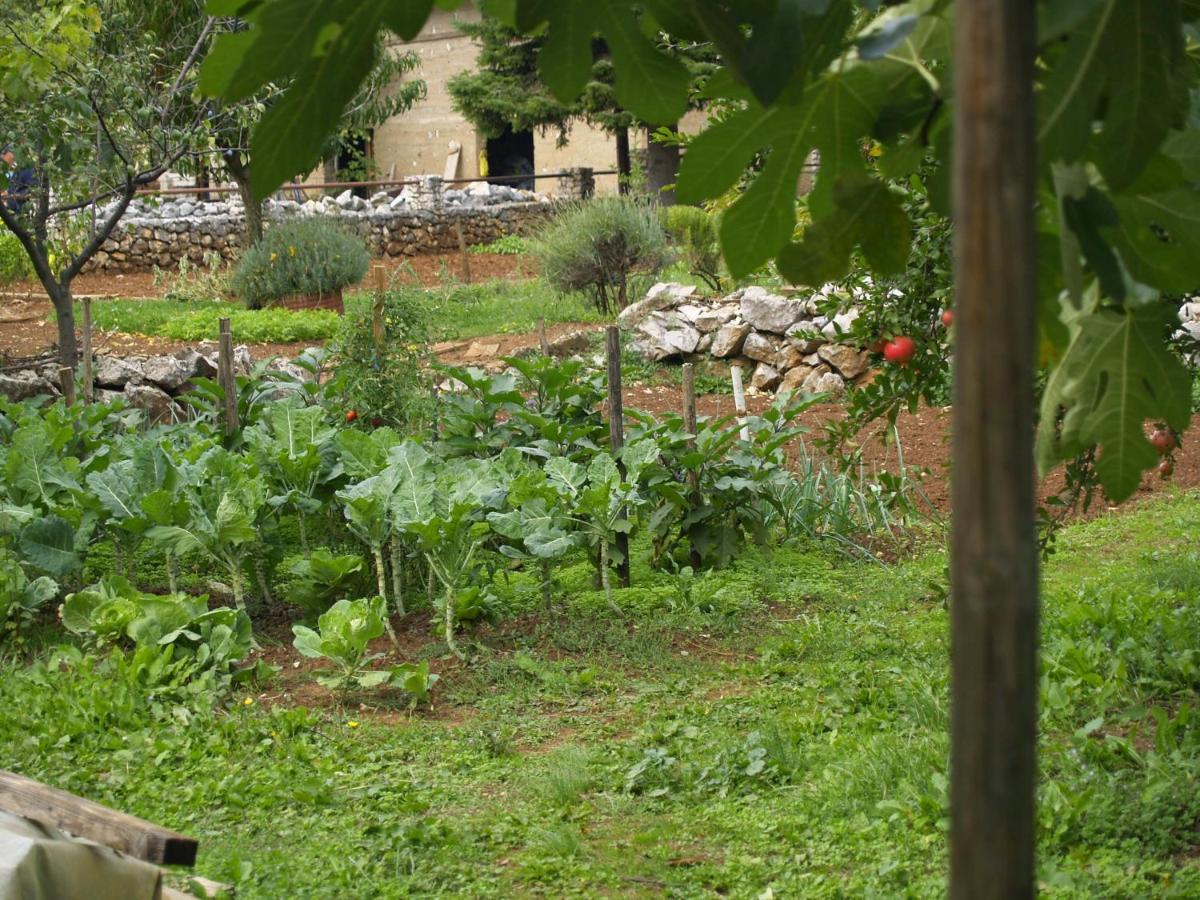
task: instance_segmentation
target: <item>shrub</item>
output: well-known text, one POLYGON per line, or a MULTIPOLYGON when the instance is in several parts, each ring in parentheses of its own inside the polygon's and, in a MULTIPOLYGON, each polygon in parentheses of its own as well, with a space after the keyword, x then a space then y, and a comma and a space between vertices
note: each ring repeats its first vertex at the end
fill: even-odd
POLYGON ((369 263, 367 248, 360 238, 337 226, 316 218, 303 218, 272 226, 260 242, 246 251, 237 265, 231 281, 232 290, 250 307, 255 308, 288 295, 327 295, 358 282, 365 276, 369 263))
POLYGON ((326 394, 345 412, 353 408, 364 425, 378 419, 393 427, 414 429, 427 420, 430 409, 429 379, 422 366, 428 334, 427 321, 423 306, 425 295, 420 287, 402 286, 386 292, 384 300, 384 339, 382 353, 378 352, 373 337, 371 303, 364 304, 354 313, 348 311, 332 347, 330 368, 335 374, 326 394))
POLYGON ((682 260, 690 272, 700 278, 715 291, 721 292, 723 288, 720 273, 722 260, 715 216, 700 208, 691 206, 677 205, 664 208, 661 214, 663 227, 681 256, 682 260))
POLYGON ((582 292, 588 295, 602 313, 609 314, 625 307, 628 295, 628 280, 632 274, 655 274, 669 262, 666 237, 654 211, 644 204, 621 197, 609 197, 581 203, 563 213, 541 235, 534 248, 544 276, 552 286, 563 293, 582 292))
POLYGON ((0 284, 6 284, 24 280, 32 280, 35 275, 32 265, 23 247, 15 236, 5 228, 0 227, 0 284))
POLYGON ((511 255, 523 255, 531 252, 533 245, 529 239, 515 234, 510 234, 501 237, 491 243, 472 246, 469 251, 474 254, 511 255))

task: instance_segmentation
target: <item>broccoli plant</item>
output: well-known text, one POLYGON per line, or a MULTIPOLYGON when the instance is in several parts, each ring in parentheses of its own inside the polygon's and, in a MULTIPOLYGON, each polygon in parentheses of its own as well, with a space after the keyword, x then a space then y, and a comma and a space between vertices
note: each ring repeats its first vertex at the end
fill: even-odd
POLYGON ((319 617, 317 631, 302 625, 293 625, 295 647, 303 656, 330 660, 335 666, 335 672, 318 676, 318 681, 324 686, 334 689, 342 689, 352 685, 361 688, 372 688, 387 685, 402 688, 412 696, 414 703, 424 699, 439 676, 430 673, 427 660, 418 665, 409 663, 380 670, 371 670, 368 665, 383 655, 368 652, 370 641, 384 633, 387 614, 386 604, 382 596, 368 599, 340 600, 319 617))
POLYGON ((338 431, 327 423, 324 411, 320 406, 301 407, 292 402, 281 402, 270 407, 255 426, 245 431, 245 438, 261 471, 267 478, 274 492, 266 501, 274 509, 290 508, 296 514, 302 550, 307 556, 310 552, 305 517, 322 509, 321 489, 341 475, 341 464, 333 441, 338 431))
POLYGON ((267 502, 266 486, 256 468, 243 457, 219 447, 214 447, 205 451, 195 463, 188 466, 185 475, 189 483, 183 493, 188 513, 186 524, 155 525, 146 531, 147 538, 176 555, 198 552, 222 568, 230 579, 230 586, 237 609, 245 610, 244 566, 250 553, 258 548, 259 536, 256 523, 267 502))
POLYGON ((621 466, 611 454, 602 452, 595 455, 587 467, 560 457, 548 460, 545 469, 551 483, 567 505, 573 519, 588 545, 597 551, 601 583, 608 606, 621 615, 621 611, 613 599, 609 569, 610 563, 621 562, 613 545, 616 533, 629 533, 632 529, 634 515, 645 502, 645 497, 638 484, 643 470, 658 457, 659 449, 653 440, 640 440, 629 443, 620 452, 621 466))

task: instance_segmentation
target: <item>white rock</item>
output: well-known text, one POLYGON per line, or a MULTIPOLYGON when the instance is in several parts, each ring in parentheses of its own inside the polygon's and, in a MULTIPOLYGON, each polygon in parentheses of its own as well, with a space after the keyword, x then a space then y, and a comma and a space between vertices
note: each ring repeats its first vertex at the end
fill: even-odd
POLYGON ((781 376, 778 370, 763 361, 756 367, 749 383, 751 387, 761 391, 770 390, 776 387, 781 382, 781 376))
POLYGON ((675 283, 659 283, 651 287, 643 299, 627 306, 618 314, 618 322, 622 327, 631 328, 651 313, 668 308, 691 294, 696 288, 675 283))
POLYGON ((829 364, 846 379, 853 379, 865 372, 869 365, 869 355, 865 352, 843 344, 826 344, 819 348, 818 353, 820 359, 829 364))
POLYGON ((93 377, 96 384, 102 387, 123 387, 131 382, 138 383, 142 382, 141 359, 125 359, 107 356, 97 356, 94 361, 93 377))
POLYGON ((760 287, 752 286, 742 292, 740 308, 742 318, 753 326, 756 330, 784 334, 803 314, 803 307, 786 298, 772 294, 760 287))
POLYGON ((694 353, 701 337, 698 330, 671 313, 656 311, 645 317, 637 326, 637 331, 642 337, 641 343, 648 357, 655 361, 682 354, 694 353))
POLYGON ((774 363, 779 352, 781 343, 779 339, 769 335, 765 335, 760 332, 752 332, 746 336, 741 351, 743 355, 760 362, 774 363))
POLYGON ((822 334, 831 339, 834 339, 848 333, 850 331, 854 321, 859 317, 859 313, 857 309, 851 309, 844 313, 840 313, 822 327, 822 334))
POLYGON ((737 356, 741 351, 744 341, 751 330, 751 325, 744 323, 731 323, 723 326, 715 333, 710 353, 715 357, 726 358, 737 356))

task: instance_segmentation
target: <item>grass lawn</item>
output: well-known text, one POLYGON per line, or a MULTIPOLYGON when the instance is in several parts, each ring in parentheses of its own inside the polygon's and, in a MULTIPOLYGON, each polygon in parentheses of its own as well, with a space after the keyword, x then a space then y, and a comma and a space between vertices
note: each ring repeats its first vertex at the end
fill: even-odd
MULTIPOLYGON (((254 343, 284 343, 327 340, 336 336, 342 321, 329 311, 246 310, 241 304, 223 302, 189 303, 176 300, 144 299, 136 300, 102 300, 93 302, 93 320, 99 329, 186 341, 217 340, 219 317, 230 317, 235 340, 254 343)), ((529 333, 536 330, 539 318, 545 318, 548 326, 564 322, 599 321, 600 316, 582 296, 561 297, 541 280, 519 281, 496 280, 484 283, 424 289, 406 289, 415 292, 419 305, 425 311, 431 340, 463 339, 501 333, 529 333)), ((367 316, 371 301, 370 293, 357 293, 346 296, 347 313, 352 316, 367 316)))
MULTIPOLYGON (((435 688, 436 709, 415 714, 359 707, 370 695, 311 711, 272 704, 273 686, 233 697, 218 711, 174 709, 139 690, 135 680, 85 666, 54 675, 10 661, 0 664, 0 764, 201 838, 198 874, 237 883, 242 897, 554 896, 940 897, 946 863, 947 659, 946 556, 936 548, 889 569, 810 548, 744 554, 733 568, 683 582, 635 568, 635 587, 617 594, 629 618, 606 615, 583 561, 563 573, 568 607, 556 615, 539 614, 533 583, 497 584, 507 602, 528 612, 478 636, 472 664, 455 669, 435 688)), ((1042 890, 1055 897, 1200 897, 1200 723, 1193 711, 1200 666, 1200 502, 1183 494, 1067 530, 1045 572, 1039 841, 1042 890)))

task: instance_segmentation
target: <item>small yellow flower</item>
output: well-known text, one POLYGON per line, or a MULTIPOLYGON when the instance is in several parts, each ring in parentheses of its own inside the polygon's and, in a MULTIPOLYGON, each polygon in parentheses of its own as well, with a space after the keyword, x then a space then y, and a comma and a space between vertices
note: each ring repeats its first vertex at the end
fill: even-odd
POLYGON ((297 252, 296 247, 291 245, 289 245, 288 249, 288 253, 290 257, 295 257, 297 252))
POLYGON ((346 725, 350 728, 355 728, 359 727, 359 722, 355 720, 349 720, 346 725))
POLYGON ((250 697, 246 697, 243 702, 243 706, 249 707, 254 705, 254 699, 250 697))
POLYGON ((276 252, 272 252, 270 256, 270 262, 275 262, 278 258, 278 253, 276 252))

